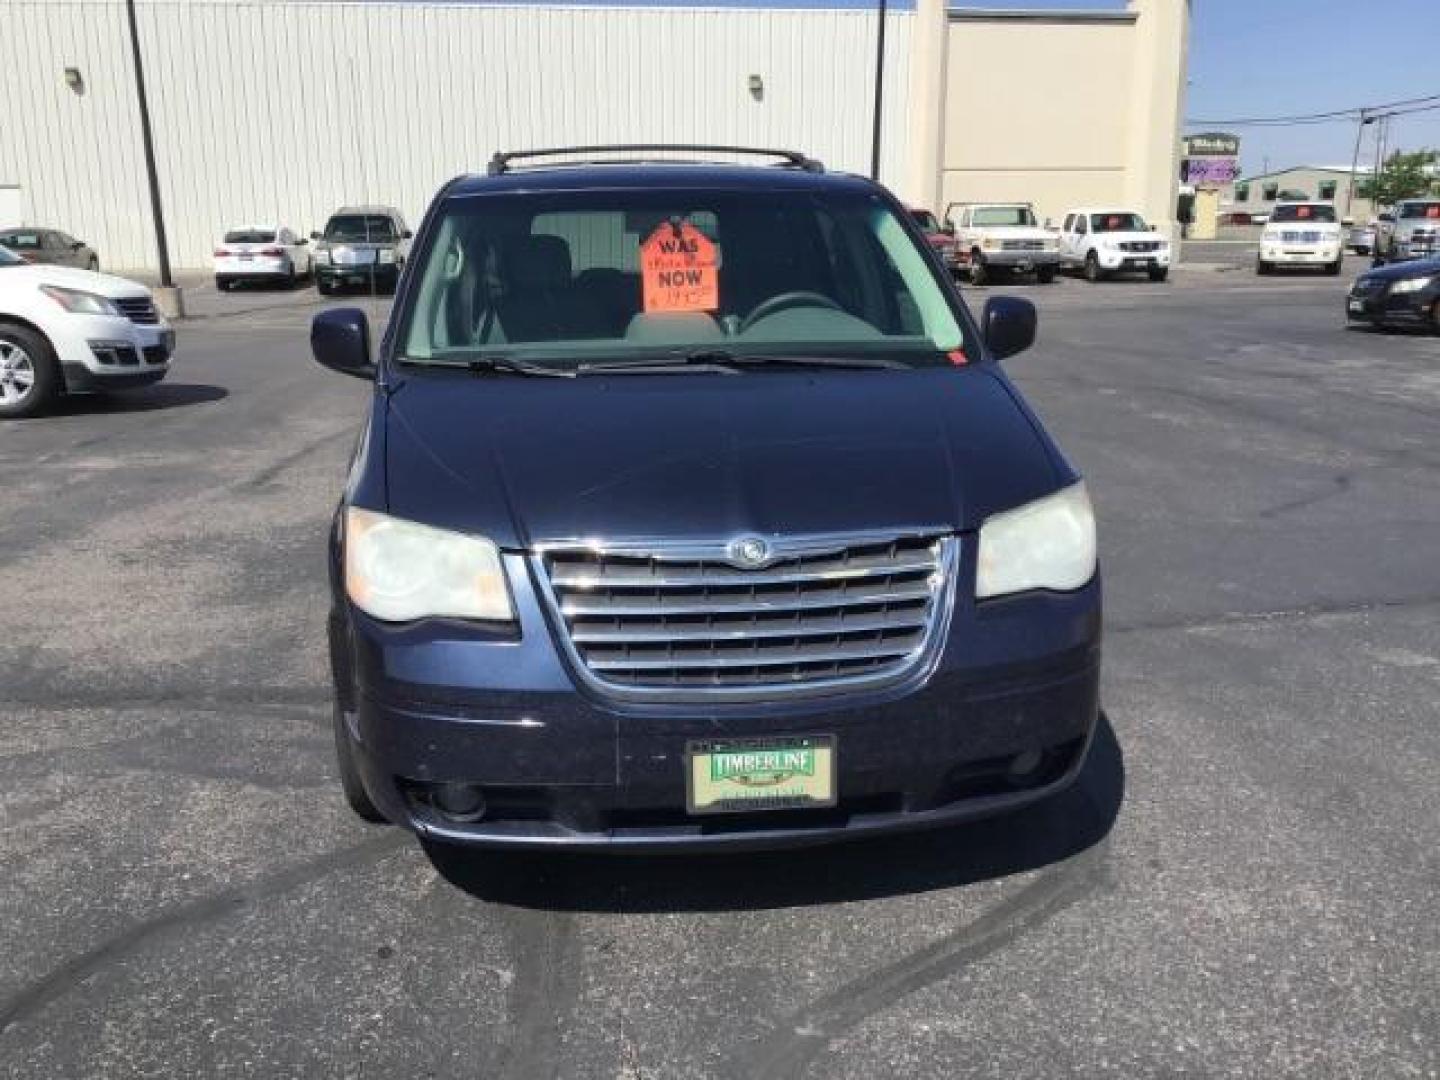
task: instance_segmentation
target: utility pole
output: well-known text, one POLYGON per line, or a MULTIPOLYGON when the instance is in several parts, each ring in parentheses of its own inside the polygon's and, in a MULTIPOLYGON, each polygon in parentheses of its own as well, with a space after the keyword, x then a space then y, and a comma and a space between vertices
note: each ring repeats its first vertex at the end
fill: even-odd
POLYGON ((871 178, 878 181, 880 172, 885 41, 887 14, 887 0, 879 0, 878 9, 878 18, 872 140, 871 178))
POLYGON ((175 317, 183 316, 183 303, 174 284, 170 262, 154 149, 152 130, 144 74, 136 11, 135 0, 126 0, 126 6, 132 53, 144 155, 159 262, 161 289, 158 299, 165 314, 175 317))
POLYGON ((1378 121, 1376 139, 1375 166, 1372 175, 1372 202, 1378 210, 1380 201, 1379 194, 1379 186, 1383 175, 1385 142, 1389 119, 1388 115, 1382 114, 1377 117, 1378 121))
POLYGON ((1358 170, 1358 161, 1364 127, 1371 123, 1372 119, 1368 117, 1368 110, 1361 108, 1355 141, 1347 195, 1346 216, 1353 218, 1353 204, 1355 195, 1356 179, 1356 174, 1358 170))

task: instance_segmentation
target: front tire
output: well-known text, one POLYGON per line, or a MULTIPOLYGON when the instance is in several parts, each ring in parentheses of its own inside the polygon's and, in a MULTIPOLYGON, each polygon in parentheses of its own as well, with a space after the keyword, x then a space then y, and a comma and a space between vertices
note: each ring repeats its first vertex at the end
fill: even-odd
POLYGON ((339 777, 346 802, 352 811, 364 821, 372 823, 384 823, 388 821, 375 805, 365 788, 354 759, 354 753, 343 712, 337 700, 333 707, 334 727, 339 777))
POLYGON ((1168 277, 1168 267, 1164 268, 1152 268, 1148 270, 1149 281, 1157 283, 1162 283, 1166 281, 1168 277))
POLYGON ((1270 275, 1273 271, 1273 265, 1262 258, 1257 258, 1256 267, 1256 271, 1257 275, 1262 276, 1270 275))
POLYGON ((1338 276, 1341 272, 1343 265, 1343 255, 1337 258, 1331 263, 1325 265, 1325 273, 1330 276, 1338 276))
POLYGON ((44 337, 25 327, 9 324, 0 324, 0 419, 19 418, 33 416, 43 411, 59 393, 61 384, 53 349, 44 337))
POLYGON ((1091 250, 1086 254, 1084 264, 1084 277, 1092 284, 1097 283, 1103 279, 1104 274, 1095 251, 1091 250))
POLYGON ((1055 280, 1056 272, 1056 267, 1052 265, 1037 267, 1036 274, 1036 279, 1039 284, 1051 284, 1055 280))

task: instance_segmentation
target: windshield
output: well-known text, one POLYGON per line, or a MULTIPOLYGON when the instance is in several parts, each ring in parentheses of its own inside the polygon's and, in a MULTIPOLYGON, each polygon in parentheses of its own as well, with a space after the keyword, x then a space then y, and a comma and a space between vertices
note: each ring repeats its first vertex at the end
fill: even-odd
POLYGON ((39 250, 42 246, 40 234, 36 232, 16 232, 0 234, 0 243, 14 251, 31 250, 39 250))
POLYGON ((976 227, 995 226, 1017 226, 1032 227, 1036 225, 1036 220, 1029 206, 1003 206, 999 207, 976 207, 971 212, 971 224, 976 227))
POLYGON ((940 226, 934 214, 927 210, 912 210, 911 216, 922 231, 929 232, 940 232, 940 226))
POLYGON ((251 229, 227 232, 224 237, 224 243, 245 244, 265 244, 272 243, 275 239, 276 232, 251 229))
POLYGON ((1091 215, 1091 227, 1094 232, 1139 232, 1148 231, 1148 226, 1140 215, 1129 212, 1108 212, 1091 215))
POLYGON ((383 215, 337 215, 328 222, 325 233, 325 239, 343 241, 387 241, 396 239, 393 224, 389 218, 383 215))
POLYGON ((1334 207, 1329 205, 1299 204, 1297 205, 1281 205, 1274 208, 1271 217, 1272 223, 1312 222, 1317 223, 1335 223, 1337 219, 1334 207))
POLYGON ((945 354, 964 345, 959 318, 924 254, 883 199, 866 193, 629 191, 506 194, 455 199, 442 207, 424 253, 415 261, 419 284, 396 337, 407 361, 453 363, 500 354, 565 369, 590 360, 625 361, 715 350, 749 356, 875 356, 917 364, 946 363, 945 354))
POLYGON ((6 267, 27 265, 23 259, 16 255, 4 246, 0 246, 0 268, 6 267))
POLYGON ((1404 220, 1428 218, 1433 219, 1440 219, 1440 202, 1415 202, 1401 204, 1399 217, 1404 220))

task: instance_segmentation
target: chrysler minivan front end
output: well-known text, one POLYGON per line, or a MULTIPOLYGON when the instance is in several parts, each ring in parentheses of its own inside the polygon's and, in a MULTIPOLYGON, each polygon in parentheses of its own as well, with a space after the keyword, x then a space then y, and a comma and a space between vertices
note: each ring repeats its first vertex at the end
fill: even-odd
POLYGON ((1079 771, 1097 720, 1101 614, 1094 520, 1088 493, 995 362, 1034 338, 1034 310, 1022 301, 992 300, 977 328, 905 210, 871 181, 827 174, 799 156, 783 168, 668 164, 509 168, 451 183, 430 208, 377 357, 359 310, 319 314, 311 338, 322 364, 373 380, 376 388, 332 533, 330 641, 341 774, 352 808, 438 840, 496 846, 734 848, 806 843, 970 819, 1020 806, 1064 787, 1079 771))

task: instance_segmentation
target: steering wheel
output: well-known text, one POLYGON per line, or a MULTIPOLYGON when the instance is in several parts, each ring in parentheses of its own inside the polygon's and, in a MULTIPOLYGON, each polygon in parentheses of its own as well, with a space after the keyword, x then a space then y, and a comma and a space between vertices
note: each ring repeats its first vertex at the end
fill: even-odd
POLYGON ((798 306, 817 307, 838 311, 845 310, 836 301, 825 295, 809 291, 793 291, 775 295, 761 302, 747 315, 740 325, 738 333, 744 333, 760 320, 783 310, 798 306))

